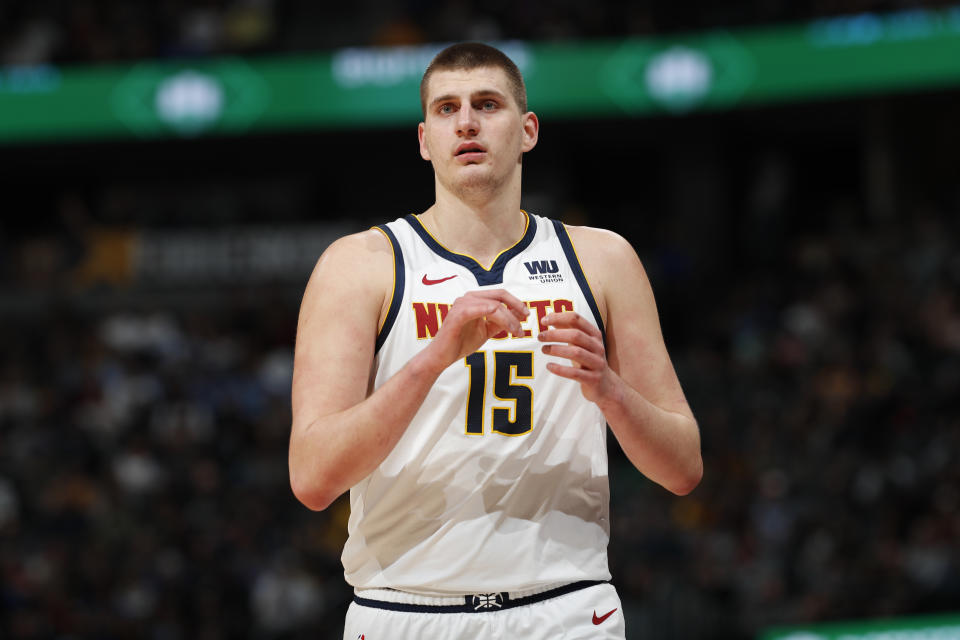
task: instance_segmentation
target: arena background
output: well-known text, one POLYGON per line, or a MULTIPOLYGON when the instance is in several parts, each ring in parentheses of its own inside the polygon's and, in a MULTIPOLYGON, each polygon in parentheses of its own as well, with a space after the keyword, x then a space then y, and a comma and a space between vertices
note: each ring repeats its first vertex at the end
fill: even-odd
MULTIPOLYGON (((892 74, 884 83, 835 82, 815 91, 790 86, 775 97, 711 102, 691 84, 704 70, 686 53, 672 78, 679 101, 564 110, 562 100, 542 113, 541 141, 524 162, 524 207, 539 214, 618 230, 635 245, 653 281, 666 340, 702 432, 706 476, 691 496, 675 498, 633 471, 611 437, 612 571, 626 610, 630 639, 744 639, 811 624, 822 638, 859 628, 815 625, 872 619, 874 630, 916 619, 941 626, 909 637, 960 637, 960 581, 960 160, 960 8, 938 3, 840 0, 691 3, 456 2, 445 5, 367 0, 329 8, 303 0, 112 2, 39 1, 0 4, 0 546, 0 638, 339 638, 348 597, 339 561, 348 508, 343 498, 322 514, 310 512, 293 499, 287 480, 290 376, 298 303, 316 255, 336 236, 428 207, 432 200, 432 173, 416 152, 416 90, 335 123, 293 119, 259 127, 256 113, 232 130, 204 118, 139 127, 130 120, 85 126, 88 105, 57 97, 70 80, 92 88, 100 71, 213 66, 225 59, 251 68, 280 59, 329 62, 342 52, 420 52, 453 39, 481 39, 577 61, 601 45, 657 43, 660 51, 722 33, 735 40, 820 25, 861 51, 862 74, 892 74), (943 37, 931 53, 883 56, 876 25, 907 24, 900 41, 923 42, 932 23, 943 37)), ((816 62, 789 54, 778 74, 784 85, 816 62)))

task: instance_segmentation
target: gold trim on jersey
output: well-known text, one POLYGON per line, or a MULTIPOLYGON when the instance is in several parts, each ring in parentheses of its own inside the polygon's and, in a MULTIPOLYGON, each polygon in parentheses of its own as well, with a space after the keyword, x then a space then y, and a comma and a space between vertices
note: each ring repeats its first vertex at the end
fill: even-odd
POLYGON ((392 307, 396 293, 397 273, 396 264, 397 266, 396 254, 397 250, 386 231, 379 226, 375 226, 371 228, 380 232, 385 238, 390 246, 393 258, 392 265, 394 274, 391 293, 385 314, 381 308, 383 316, 379 323, 377 335, 381 334, 385 323, 390 314, 390 308, 392 307))
POLYGON ((490 263, 489 266, 484 266, 481 262, 471 255, 452 251, 442 243, 431 233, 420 219, 418 214, 413 214, 413 217, 427 234, 442 248, 452 254, 468 258, 477 264, 485 271, 490 271, 501 255, 511 250, 523 241, 529 228, 530 219, 529 215, 526 211, 521 209, 521 213, 525 215, 525 224, 523 232, 520 237, 514 244, 498 253, 490 263))
MULTIPOLYGON (((516 365, 509 365, 508 387, 523 387, 530 390, 530 413, 531 423, 527 431, 517 434, 505 433, 494 428, 494 422, 492 417, 494 409, 502 409, 506 407, 491 407, 491 432, 510 437, 521 437, 529 434, 533 431, 534 390, 532 386, 521 384, 513 384, 514 380, 533 380, 535 376, 535 351, 529 350, 494 350, 494 366, 496 370, 496 353, 507 353, 530 354, 531 376, 521 376, 516 365)), ((519 400, 515 398, 504 398, 496 394, 496 383, 491 390, 494 397, 498 400, 512 403, 512 421, 510 417, 511 408, 507 406, 509 424, 517 424, 519 409, 519 400)))
MULTIPOLYGON (((565 223, 562 223, 568 239, 581 272, 589 290, 589 292, 593 299, 597 304, 599 309, 598 297, 595 294, 589 279, 580 259, 574 242, 565 223)), ((605 327, 607 320, 605 313, 600 315, 605 327)), ((602 311, 607 312, 606 303, 602 311)))
POLYGON ((480 409, 481 421, 481 431, 478 433, 469 432, 469 420, 471 412, 470 408, 470 400, 473 394, 473 366, 468 359, 472 353, 462 359, 468 370, 468 386, 464 408, 464 434, 468 436, 486 436, 486 421, 484 415, 486 407, 485 397, 487 384, 486 376, 487 368, 487 354, 486 350, 479 350, 473 353, 480 353, 483 357, 483 392, 480 397, 481 405, 480 409))

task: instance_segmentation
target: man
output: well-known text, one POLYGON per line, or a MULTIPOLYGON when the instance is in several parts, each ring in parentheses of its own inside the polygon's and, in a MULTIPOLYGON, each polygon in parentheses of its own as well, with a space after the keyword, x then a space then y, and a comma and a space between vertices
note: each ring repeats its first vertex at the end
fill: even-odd
POLYGON ((295 359, 290 470, 293 492, 306 506, 319 511, 350 489, 351 515, 343 559, 346 579, 356 590, 345 625, 344 639, 425 638, 624 638, 621 604, 609 580, 606 551, 609 534, 606 423, 637 470, 676 494, 688 493, 703 474, 698 429, 665 349, 650 284, 632 247, 616 234, 593 228, 573 228, 520 210, 522 155, 536 146, 540 122, 527 108, 523 80, 515 65, 497 49, 474 43, 447 47, 430 64, 420 85, 424 119, 418 129, 421 156, 433 164, 437 200, 428 210, 334 242, 319 260, 302 300, 295 359))

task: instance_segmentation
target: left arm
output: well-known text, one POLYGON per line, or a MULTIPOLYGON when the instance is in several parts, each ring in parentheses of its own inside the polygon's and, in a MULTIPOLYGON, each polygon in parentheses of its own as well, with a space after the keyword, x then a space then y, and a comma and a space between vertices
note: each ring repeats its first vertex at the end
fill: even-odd
POLYGON ((550 362, 547 367, 552 373, 578 381, 584 396, 598 405, 628 458, 640 472, 675 494, 685 495, 698 485, 703 473, 698 426, 684 395, 664 342, 651 286, 640 261, 630 244, 616 233, 587 227, 567 227, 605 320, 607 349, 598 330, 574 312, 548 314, 542 321, 551 328, 539 334, 540 341, 555 343, 543 346, 544 353, 572 360, 570 366, 550 362))

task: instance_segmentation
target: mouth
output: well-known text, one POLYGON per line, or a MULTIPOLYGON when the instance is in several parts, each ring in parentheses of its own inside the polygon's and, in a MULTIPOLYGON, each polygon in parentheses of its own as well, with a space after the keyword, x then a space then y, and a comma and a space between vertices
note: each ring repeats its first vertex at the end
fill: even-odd
POLYGON ((469 162, 479 160, 486 153, 486 149, 478 143, 474 142, 465 142, 457 147, 454 154, 458 159, 469 162))

